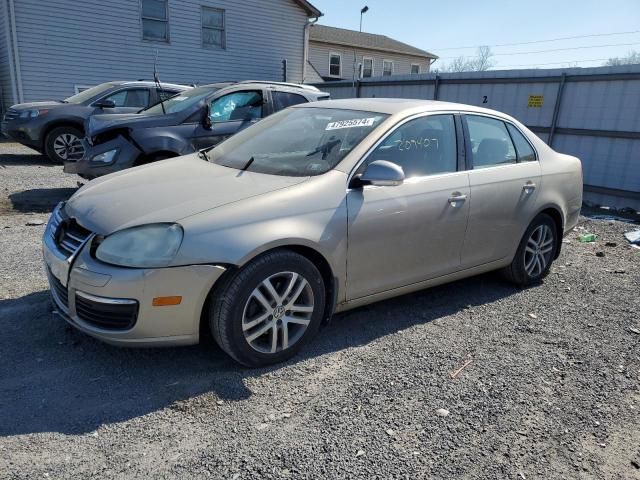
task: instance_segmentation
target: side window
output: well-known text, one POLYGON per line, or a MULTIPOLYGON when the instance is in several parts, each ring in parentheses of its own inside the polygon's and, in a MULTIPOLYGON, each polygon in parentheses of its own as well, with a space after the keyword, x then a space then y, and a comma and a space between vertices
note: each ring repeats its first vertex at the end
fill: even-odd
POLYGON ((168 9, 168 0, 141 0, 141 19, 143 35, 143 39, 147 40, 169 42, 168 9))
POLYGON ((272 91, 272 95, 274 100, 275 110, 278 111, 293 105, 304 103, 307 103, 308 101, 304 96, 292 93, 277 91, 272 91))
POLYGON ((149 89, 139 89, 122 90, 107 97, 105 99, 111 100, 115 103, 115 107, 122 107, 143 108, 148 106, 149 102, 149 89))
POLYGON ((516 152, 504 122, 493 118, 471 115, 466 115, 465 117, 472 149, 473 168, 476 169, 506 164, 516 163, 516 152))
POLYGON ((457 153, 455 123, 453 115, 432 115, 412 120, 399 127, 376 148, 367 159, 366 164, 376 160, 386 160, 397 164, 402 167, 407 178, 452 172, 457 171, 457 153))
POLYGON ((329 75, 335 77, 341 77, 341 55, 338 53, 330 53, 329 64, 329 75))
POLYGON ((211 101, 210 116, 212 122, 221 122, 237 120, 249 120, 262 118, 263 114, 263 98, 261 92, 257 91, 242 91, 228 94, 211 101))
POLYGON ((364 57, 363 60, 363 67, 362 74, 363 78, 368 78, 373 76, 373 58, 369 57, 364 57))
POLYGON ((507 127, 515 145, 517 153, 517 157, 519 162, 530 161, 535 161, 536 159, 535 153, 529 142, 525 139, 523 135, 517 128, 510 124, 507 124, 507 127))
POLYGON ((164 101, 180 92, 180 91, 173 90, 167 89, 156 89, 156 91, 158 98, 164 101))

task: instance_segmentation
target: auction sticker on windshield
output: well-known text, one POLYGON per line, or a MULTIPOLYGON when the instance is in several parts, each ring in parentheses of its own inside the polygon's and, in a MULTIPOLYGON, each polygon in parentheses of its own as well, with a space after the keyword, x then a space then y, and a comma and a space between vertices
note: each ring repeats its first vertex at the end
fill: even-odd
POLYGON ((377 118, 373 117, 370 117, 368 118, 354 119, 331 122, 327 124, 325 130, 332 130, 337 129, 359 127, 372 126, 377 118))

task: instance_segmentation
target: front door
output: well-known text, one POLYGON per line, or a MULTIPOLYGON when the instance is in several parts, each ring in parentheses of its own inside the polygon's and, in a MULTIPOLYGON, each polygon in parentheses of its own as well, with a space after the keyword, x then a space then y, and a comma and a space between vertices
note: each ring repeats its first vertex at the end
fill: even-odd
POLYGON ((529 143, 514 126, 497 118, 478 115, 464 115, 467 150, 471 152, 467 157, 472 163, 469 177, 472 201, 470 205, 469 225, 462 255, 462 267, 467 268, 502 259, 514 253, 527 226, 535 214, 538 194, 541 183, 541 170, 533 149, 529 143))
POLYGON ((347 296, 351 300, 447 274, 458 270, 469 210, 469 184, 467 172, 459 169, 455 120, 453 114, 424 116, 407 121, 390 133, 375 149, 358 170, 358 174, 365 170, 367 164, 376 160, 388 160, 401 166, 405 173, 405 182, 398 186, 367 186, 350 189, 347 194, 348 223, 347 296))
POLYGON ((201 124, 196 126, 192 140, 192 144, 195 150, 212 147, 241 130, 259 121, 264 115, 264 101, 262 92, 258 90, 243 90, 232 92, 210 101, 209 110, 209 126, 201 124))

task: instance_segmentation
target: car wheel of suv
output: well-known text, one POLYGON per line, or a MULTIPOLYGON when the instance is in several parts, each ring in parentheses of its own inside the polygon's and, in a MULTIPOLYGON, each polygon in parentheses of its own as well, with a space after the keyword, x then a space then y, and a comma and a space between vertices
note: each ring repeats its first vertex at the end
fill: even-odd
POLYGON ((66 161, 78 161, 84 156, 84 148, 81 142, 83 135, 81 131, 74 127, 64 126, 55 128, 49 132, 45 140, 45 153, 52 162, 60 164, 66 161))
POLYGON ((511 281, 521 286, 530 285, 544 278, 548 273, 555 256, 557 245, 557 228, 555 223, 549 215, 543 213, 537 216, 529 226, 524 234, 512 263, 504 271, 505 276, 511 281))
POLYGON ((280 250, 264 254, 236 272, 219 289, 214 289, 209 314, 210 327, 215 340, 224 351, 241 364, 251 367, 260 367, 283 361, 295 355, 317 332, 321 324, 325 307, 325 286, 320 272, 306 257, 290 251, 280 250))

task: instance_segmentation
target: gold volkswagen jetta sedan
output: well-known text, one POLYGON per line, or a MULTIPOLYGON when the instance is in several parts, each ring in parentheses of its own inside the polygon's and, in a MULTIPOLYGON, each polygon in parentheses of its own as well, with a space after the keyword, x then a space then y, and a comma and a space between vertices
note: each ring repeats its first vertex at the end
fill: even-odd
POLYGON ((519 122, 503 113, 459 104, 401 99, 353 99, 320 102, 288 108, 233 136, 212 150, 164 161, 109 175, 89 183, 53 212, 44 236, 44 257, 54 302, 70 324, 90 335, 116 345, 184 345, 198 342, 201 332, 208 328, 223 350, 243 365, 259 366, 282 361, 299 351, 317 332, 323 322, 336 312, 491 270, 502 269, 508 278, 520 285, 535 283, 546 275, 562 244, 562 237, 577 223, 582 199, 582 173, 579 159, 555 152, 519 122))

